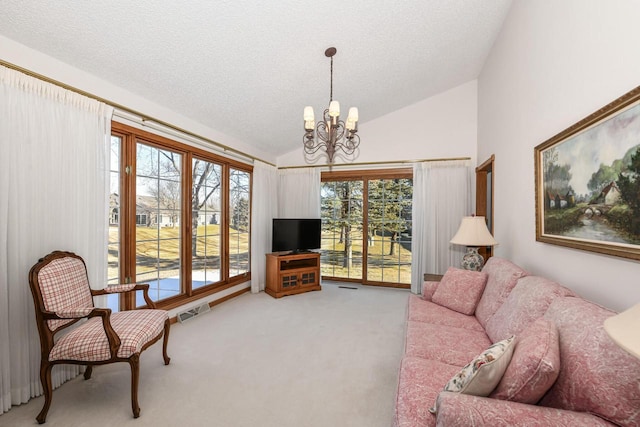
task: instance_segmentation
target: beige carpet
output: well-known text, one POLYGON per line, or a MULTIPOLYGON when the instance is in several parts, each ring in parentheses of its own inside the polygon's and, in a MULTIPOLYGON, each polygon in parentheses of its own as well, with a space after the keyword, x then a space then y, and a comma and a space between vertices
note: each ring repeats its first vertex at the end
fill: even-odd
MULTIPOLYGON (((92 379, 86 381, 80 376, 55 390, 46 425, 50 427, 101 426, 130 426, 331 427, 336 426, 389 427, 392 421, 398 371, 403 350, 404 320, 409 291, 347 284, 358 289, 342 289, 337 283, 324 282, 322 291, 274 299, 265 294, 245 294, 215 307, 209 313, 172 327, 169 344, 170 366, 162 365, 160 342, 142 354, 139 397, 141 416, 137 420, 132 418, 130 403, 130 371, 127 363, 95 367, 92 379)), ((0 426, 37 425, 35 417, 44 403, 41 396, 0 416, 0 426)))

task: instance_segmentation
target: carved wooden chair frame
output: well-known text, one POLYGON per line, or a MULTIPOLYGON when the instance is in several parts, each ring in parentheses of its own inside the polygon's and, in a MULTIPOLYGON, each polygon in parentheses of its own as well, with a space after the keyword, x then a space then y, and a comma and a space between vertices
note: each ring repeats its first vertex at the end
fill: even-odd
MULTIPOLYGON (((122 341, 111 324, 111 318, 112 310, 107 308, 83 308, 61 312, 55 312, 46 310, 42 292, 38 280, 40 270, 56 259, 69 257, 81 260, 86 273, 86 264, 81 257, 71 252, 55 251, 40 259, 31 269, 29 275, 29 281, 34 301, 37 324, 41 345, 41 356, 40 377, 44 391, 45 399, 44 406, 36 418, 39 424, 44 423, 52 400, 52 391, 51 369, 58 364, 73 364, 86 366, 84 377, 86 381, 91 378, 93 366, 121 362, 129 363, 131 370, 131 401, 134 418, 138 418, 140 414, 140 408, 138 402, 139 365, 140 353, 164 336, 162 351, 165 365, 170 364, 170 358, 167 354, 167 347, 170 328, 170 322, 168 315, 160 333, 146 342, 139 352, 134 352, 130 357, 122 358, 117 355, 122 341), (54 335, 82 319, 89 319, 94 317, 100 317, 109 345, 110 357, 105 360, 94 361, 72 360, 58 360, 50 361, 49 356, 54 346, 54 335), (48 320, 63 320, 69 322, 51 331, 48 320)), ((92 298, 96 296, 143 290, 143 297, 150 309, 155 309, 155 305, 148 295, 149 284, 113 285, 101 290, 94 290, 89 288, 92 298)))

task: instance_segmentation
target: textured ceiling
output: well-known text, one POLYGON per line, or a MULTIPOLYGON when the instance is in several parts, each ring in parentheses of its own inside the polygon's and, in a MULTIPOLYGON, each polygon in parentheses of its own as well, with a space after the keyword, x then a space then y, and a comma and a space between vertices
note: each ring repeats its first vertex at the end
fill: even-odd
POLYGON ((326 47, 335 46, 338 51, 334 59, 334 98, 340 101, 344 114, 349 106, 358 106, 361 124, 476 78, 480 71, 506 16, 511 0, 386 0, 322 1, 292 0, 261 1, 241 0, 195 0, 180 2, 173 0, 55 0, 2 0, 0 34, 110 82, 266 152, 279 155, 300 147, 303 133, 302 112, 304 105, 312 105, 318 116, 329 100, 329 59, 324 56, 326 47))

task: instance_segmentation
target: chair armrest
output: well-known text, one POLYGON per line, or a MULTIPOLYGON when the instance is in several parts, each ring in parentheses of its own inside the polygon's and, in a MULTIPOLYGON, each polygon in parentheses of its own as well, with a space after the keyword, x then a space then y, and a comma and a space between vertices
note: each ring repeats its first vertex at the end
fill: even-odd
POLYGON ((496 399, 449 392, 441 392, 437 399, 437 425, 450 427, 480 425, 531 425, 576 426, 612 426, 614 425, 596 416, 583 412, 564 410, 496 399))
POLYGON ((87 308, 73 308, 54 312, 59 319, 78 319, 88 317, 94 309, 92 306, 87 308))
POLYGON ((101 317, 102 319, 103 327, 108 340, 112 359, 116 357, 118 349, 121 345, 121 341, 111 324, 110 319, 111 313, 111 309, 106 308, 95 308, 92 313, 88 316, 89 318, 94 317, 101 317))
POLYGON ((136 284, 120 284, 116 285, 111 285, 107 286, 103 289, 99 290, 92 290, 92 294, 102 294, 121 293, 131 291, 138 285, 136 284))
POLYGON ((120 284, 108 286, 103 289, 97 290, 91 290, 92 296, 106 295, 116 293, 122 293, 126 292, 142 290, 144 299, 149 308, 156 309, 155 304, 150 298, 148 294, 149 284, 120 284))
POLYGON ((112 359, 115 355, 116 357, 118 349, 121 345, 121 341, 111 324, 110 319, 111 313, 111 309, 105 308, 90 308, 81 307, 77 308, 72 308, 55 312, 46 311, 42 313, 44 320, 58 320, 73 319, 76 321, 83 318, 101 317, 104 330, 108 340, 112 359))

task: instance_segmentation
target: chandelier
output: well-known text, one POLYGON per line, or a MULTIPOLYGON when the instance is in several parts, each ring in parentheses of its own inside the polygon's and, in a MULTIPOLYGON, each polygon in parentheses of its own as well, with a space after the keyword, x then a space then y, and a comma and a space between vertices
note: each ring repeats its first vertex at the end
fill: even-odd
POLYGON ((323 120, 316 125, 314 112, 312 106, 306 106, 303 113, 305 134, 303 138, 304 150, 307 155, 312 155, 323 148, 326 152, 329 164, 333 163, 335 154, 337 150, 341 150, 347 155, 351 155, 355 152, 359 145, 360 139, 357 133, 358 109, 354 107, 350 107, 347 118, 346 123, 340 119, 340 106, 338 101, 333 100, 333 57, 337 51, 335 47, 330 47, 325 52, 325 56, 331 58, 331 71, 329 107, 323 111, 323 120))

